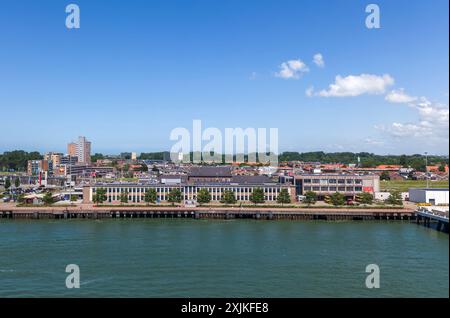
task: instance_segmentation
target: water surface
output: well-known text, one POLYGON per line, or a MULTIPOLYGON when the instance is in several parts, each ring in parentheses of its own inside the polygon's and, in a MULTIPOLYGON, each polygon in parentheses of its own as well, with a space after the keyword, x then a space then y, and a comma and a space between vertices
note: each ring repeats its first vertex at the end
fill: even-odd
POLYGON ((113 219, 115 220, 0 220, 0 297, 59 297, 63 296, 86 297, 449 297, 449 246, 448 235, 408 222, 359 222, 220 220, 113 219), (76 264, 81 268, 81 289, 66 289, 66 264, 76 264), (380 289, 367 289, 365 285, 367 264, 377 264, 380 269, 380 289))

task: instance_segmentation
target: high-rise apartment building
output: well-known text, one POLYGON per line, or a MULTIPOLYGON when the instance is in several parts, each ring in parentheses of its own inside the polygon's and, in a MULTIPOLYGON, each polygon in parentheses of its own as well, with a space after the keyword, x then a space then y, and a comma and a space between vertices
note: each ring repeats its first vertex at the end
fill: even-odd
POLYGON ((91 142, 87 140, 85 136, 80 136, 76 142, 69 143, 67 148, 68 150, 68 155, 72 157, 78 157, 78 163, 89 164, 91 163, 91 142))
POLYGON ((77 144, 73 142, 72 142, 67 145, 67 154, 72 157, 77 156, 77 144))
POLYGON ((89 164, 91 163, 91 142, 87 141, 88 140, 84 137, 80 136, 78 139, 77 146, 77 154, 80 163, 89 164))

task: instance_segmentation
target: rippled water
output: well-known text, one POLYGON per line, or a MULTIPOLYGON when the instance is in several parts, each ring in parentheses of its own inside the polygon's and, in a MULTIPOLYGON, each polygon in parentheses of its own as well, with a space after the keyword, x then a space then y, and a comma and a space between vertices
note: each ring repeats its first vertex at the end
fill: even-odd
POLYGON ((124 220, 39 220, 35 221, 17 220, 0 221, 0 297, 44 296, 49 297, 69 296, 84 297, 331 297, 449 297, 449 235, 407 222, 323 222, 231 220, 187 220, 130 219, 124 220), (81 275, 81 289, 66 289, 66 264, 79 264, 81 275), (380 289, 365 288, 366 265, 373 263, 380 267, 380 289))

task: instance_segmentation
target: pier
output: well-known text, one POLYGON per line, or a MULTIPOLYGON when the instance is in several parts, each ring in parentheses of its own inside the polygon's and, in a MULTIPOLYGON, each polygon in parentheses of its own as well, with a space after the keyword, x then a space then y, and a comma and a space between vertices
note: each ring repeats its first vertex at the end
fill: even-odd
POLYGON ((356 221, 371 220, 412 220, 416 219, 416 215, 415 211, 407 209, 375 209, 315 208, 274 208, 256 207, 252 208, 226 207, 172 207, 168 206, 164 207, 122 207, 119 206, 115 207, 93 207, 81 209, 76 207, 50 207, 46 208, 42 207, 31 207, 23 208, 17 207, 6 209, 4 208, 0 209, 0 219, 101 219, 112 218, 116 219, 153 218, 164 218, 168 219, 181 218, 204 219, 223 219, 227 220, 236 219, 277 220, 322 220, 337 221, 352 220, 356 221))
POLYGON ((449 214, 448 210, 444 211, 433 209, 420 208, 416 212, 416 216, 417 214, 416 220, 417 224, 422 224, 427 227, 432 227, 439 231, 446 232, 444 233, 449 233, 449 214))

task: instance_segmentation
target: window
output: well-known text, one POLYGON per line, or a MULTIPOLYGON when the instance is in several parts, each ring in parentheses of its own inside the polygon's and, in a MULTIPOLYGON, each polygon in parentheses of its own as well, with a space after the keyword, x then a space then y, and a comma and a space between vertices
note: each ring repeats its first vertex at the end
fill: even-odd
POLYGON ((344 184, 345 183, 345 179, 339 179, 338 182, 338 184, 344 184))
POLYGON ((337 182, 337 180, 335 179, 329 179, 329 183, 332 184, 336 184, 337 182))

